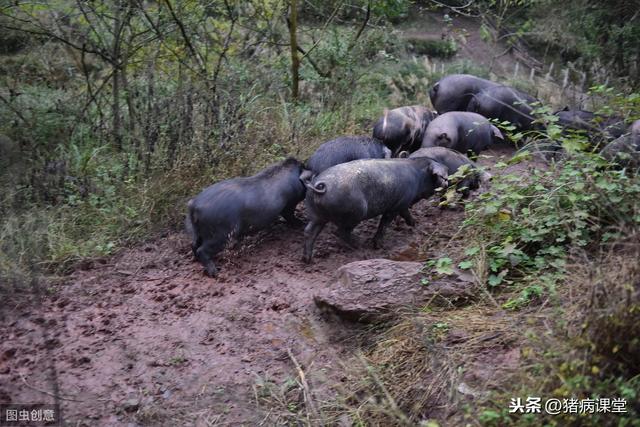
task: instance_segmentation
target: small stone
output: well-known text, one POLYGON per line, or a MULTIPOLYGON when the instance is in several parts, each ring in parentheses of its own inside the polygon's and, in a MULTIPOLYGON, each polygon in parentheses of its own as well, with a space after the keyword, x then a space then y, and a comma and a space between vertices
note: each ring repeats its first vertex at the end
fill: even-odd
POLYGON ((124 403, 123 408, 126 412, 134 412, 138 410, 140 405, 140 401, 138 399, 134 398, 133 399, 129 399, 124 403))

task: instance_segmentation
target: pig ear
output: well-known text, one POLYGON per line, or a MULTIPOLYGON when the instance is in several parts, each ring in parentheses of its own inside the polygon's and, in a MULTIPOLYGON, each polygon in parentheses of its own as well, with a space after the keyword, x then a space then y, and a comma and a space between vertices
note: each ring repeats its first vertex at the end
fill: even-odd
POLYGON ((410 153, 407 151, 402 151, 398 154, 398 158, 408 158, 410 153))
POLYGON ((305 185, 309 185, 313 176, 313 174, 311 170, 304 169, 301 174, 299 178, 305 185))
POLYGON ((502 133, 496 126, 492 125, 491 124, 492 131, 494 138, 499 140, 504 141, 504 137, 502 133))
POLYGON ((448 187, 448 170, 445 166, 438 162, 432 161, 431 165, 431 169, 436 179, 437 186, 444 188, 448 187))

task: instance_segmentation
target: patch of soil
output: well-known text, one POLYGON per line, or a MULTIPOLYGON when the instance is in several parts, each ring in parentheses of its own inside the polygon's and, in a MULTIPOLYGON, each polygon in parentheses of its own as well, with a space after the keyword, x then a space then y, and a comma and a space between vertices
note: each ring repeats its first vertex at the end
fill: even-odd
MULTIPOLYGON (((491 69, 494 73, 505 76, 512 74, 517 64, 521 67, 521 77, 527 77, 530 70, 524 68, 525 66, 519 59, 501 45, 497 47, 490 42, 483 40, 481 33, 481 22, 477 19, 454 14, 446 11, 436 12, 420 11, 416 16, 420 16, 420 21, 407 23, 403 32, 404 37, 411 39, 438 40, 453 37, 457 43, 458 51, 453 59, 466 59, 475 65, 491 69), (451 20, 450 27, 446 23, 444 15, 448 15, 451 20)), ((441 62, 448 62, 447 59, 441 62)))

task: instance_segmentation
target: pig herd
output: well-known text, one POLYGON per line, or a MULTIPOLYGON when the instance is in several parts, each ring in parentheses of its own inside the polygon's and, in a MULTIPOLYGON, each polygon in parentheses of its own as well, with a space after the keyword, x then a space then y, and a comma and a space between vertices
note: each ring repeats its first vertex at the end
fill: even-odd
MULTIPOLYGON (((519 131, 544 130, 544 125, 536 117, 537 99, 513 88, 467 74, 455 74, 444 77, 430 89, 429 96, 436 112, 422 106, 410 106, 389 110, 375 123, 372 136, 343 136, 322 144, 304 163, 292 157, 266 168, 254 176, 233 178, 214 184, 189 201, 186 225, 192 237, 192 248, 194 255, 209 276, 215 276, 218 270, 212 258, 230 242, 235 243, 244 235, 268 227, 281 216, 292 226, 303 223, 293 215, 297 205, 304 199, 308 221, 304 231, 303 261, 311 262, 315 240, 328 222, 337 226, 337 235, 350 246, 354 246, 353 230, 361 221, 381 216, 373 241, 374 247, 380 246, 387 226, 399 215, 410 227, 415 223, 409 209, 413 204, 434 194, 438 188, 447 188, 451 176, 465 175, 456 183, 456 190, 466 195, 489 179, 489 175, 479 170, 466 155, 475 155, 506 136, 489 120, 508 121, 519 131)), ((640 153, 640 120, 627 128, 623 120, 586 111, 565 109, 555 113, 559 125, 567 131, 585 131, 599 143, 610 142, 602 151, 603 156, 613 159, 618 152, 640 153)))

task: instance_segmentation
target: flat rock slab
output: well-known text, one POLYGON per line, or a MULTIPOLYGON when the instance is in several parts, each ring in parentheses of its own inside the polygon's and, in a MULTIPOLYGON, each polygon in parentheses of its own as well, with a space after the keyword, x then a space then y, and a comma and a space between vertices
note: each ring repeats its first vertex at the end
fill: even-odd
POLYGON ((426 285, 421 285, 423 264, 418 262, 404 262, 385 259, 371 259, 345 264, 337 270, 337 277, 333 284, 314 295, 314 303, 324 312, 330 312, 345 320, 364 322, 370 322, 389 319, 398 308, 422 305, 438 295, 447 298, 467 297, 472 285, 470 278, 463 275, 453 276, 446 280, 431 282, 426 285))

